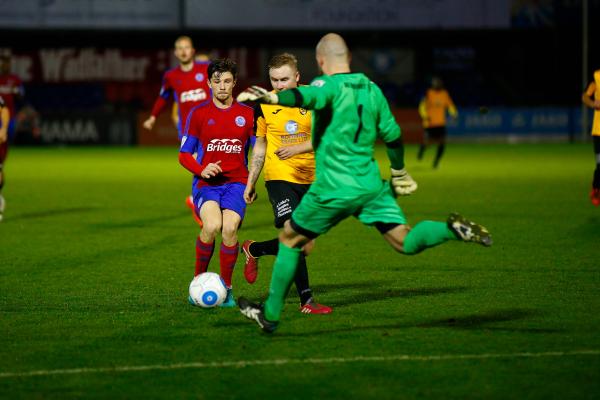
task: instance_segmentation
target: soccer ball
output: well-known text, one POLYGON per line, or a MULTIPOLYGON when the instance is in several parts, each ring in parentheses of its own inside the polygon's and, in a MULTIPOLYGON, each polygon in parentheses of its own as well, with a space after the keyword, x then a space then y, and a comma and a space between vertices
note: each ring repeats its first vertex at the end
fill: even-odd
POLYGON ((227 298, 227 290, 224 282, 218 274, 213 272, 206 272, 196 276, 189 285, 189 293, 190 299, 195 305, 206 308, 210 308, 220 305, 227 298))

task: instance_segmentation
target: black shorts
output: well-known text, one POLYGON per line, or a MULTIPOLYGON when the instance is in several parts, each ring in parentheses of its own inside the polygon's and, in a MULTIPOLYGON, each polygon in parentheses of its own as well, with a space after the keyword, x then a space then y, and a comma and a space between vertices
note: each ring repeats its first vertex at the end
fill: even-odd
POLYGON ((441 140, 445 139, 446 135, 446 128, 445 126, 441 126, 439 127, 434 127, 426 128, 427 137, 430 139, 437 140, 441 140))
POLYGON ((265 184, 273 210, 275 227, 279 228, 283 227, 285 221, 291 218, 292 212, 296 209, 302 198, 310 188, 310 184, 301 184, 278 180, 273 180, 269 181, 266 181, 265 184))
POLYGON ((593 136, 592 137, 593 141, 594 153, 596 154, 600 154, 600 136, 595 135, 593 136))

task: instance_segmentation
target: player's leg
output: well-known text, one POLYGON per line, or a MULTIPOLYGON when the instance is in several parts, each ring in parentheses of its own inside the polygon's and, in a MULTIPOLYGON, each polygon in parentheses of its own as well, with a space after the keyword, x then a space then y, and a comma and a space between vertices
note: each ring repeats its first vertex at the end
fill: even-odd
POLYGON ((491 245, 491 237, 485 228, 465 219, 457 214, 452 214, 446 222, 434 221, 421 221, 411 228, 407 225, 405 216, 392 195, 388 186, 384 185, 379 195, 364 205, 357 217, 362 222, 368 225, 374 225, 382 234, 385 240, 396 250, 409 255, 416 254, 430 247, 436 246, 450 240, 472 241, 486 245, 491 245))
POLYGON ((592 135, 595 157, 596 166, 594 172, 592 186, 592 190, 590 194, 590 198, 592 202, 595 206, 600 206, 600 135, 592 135))
POLYGON ((445 150, 445 144, 446 130, 445 125, 441 127, 437 127, 432 129, 432 139, 436 142, 437 146, 436 154, 434 160, 433 164, 433 168, 437 168, 445 150))
POLYGON ((235 265, 239 253, 238 230, 244 217, 246 208, 246 204, 243 198, 243 193, 246 186, 236 183, 233 183, 224 185, 225 189, 221 201, 223 223, 221 235, 222 235, 222 243, 220 249, 220 272, 228 290, 228 294, 227 299, 220 305, 223 307, 231 307, 235 306, 235 301, 233 297, 232 282, 232 278, 235 265))
POLYGON ((4 185, 5 181, 4 172, 4 164, 7 156, 8 150, 8 140, 0 144, 0 220, 2 222, 5 209, 6 202, 2 194, 2 189, 4 185))
POLYGON ((214 251, 214 247, 216 235, 221 232, 222 224, 222 215, 220 205, 220 195, 217 189, 209 187, 203 187, 198 194, 198 200, 195 204, 199 204, 199 213, 202 217, 205 223, 201 230, 196 242, 196 258, 195 275, 206 272, 214 251))
POLYGON ((191 209, 193 218, 201 228, 203 224, 199 214, 198 208, 195 203, 195 199, 200 199, 198 193, 200 190, 197 185, 199 178, 194 176, 192 180, 192 194, 185 199, 185 204, 191 209))
POLYGON ((419 148, 417 155, 417 159, 420 161, 423 157, 427 146, 427 143, 429 139, 429 129, 425 128, 423 133, 423 137, 421 142, 419 148))
POLYGON ((269 295, 262 308, 244 298, 240 298, 238 303, 241 311, 247 317, 255 320, 265 332, 273 332, 278 324, 286 295, 293 281, 302 249, 309 241, 326 232, 332 227, 356 211, 356 207, 342 199, 336 198, 328 199, 327 208, 322 207, 320 203, 320 196, 311 189, 303 198, 297 209, 293 213, 292 218, 284 223, 284 227, 279 236, 280 243, 277 258, 274 265, 271 280, 269 295))

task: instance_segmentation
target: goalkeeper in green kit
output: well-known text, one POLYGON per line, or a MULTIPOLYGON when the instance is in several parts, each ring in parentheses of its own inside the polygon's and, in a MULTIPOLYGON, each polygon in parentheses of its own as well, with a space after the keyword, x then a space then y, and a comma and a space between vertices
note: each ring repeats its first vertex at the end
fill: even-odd
POLYGON ((410 195, 418 186, 404 168, 404 152, 400 130, 379 87, 361 73, 350 73, 350 54, 343 37, 330 32, 320 40, 316 48, 316 58, 323 75, 314 79, 310 85, 275 93, 255 86, 247 89, 238 96, 238 101, 254 101, 313 110, 312 142, 316 160, 316 179, 279 234, 279 251, 273 269, 268 297, 264 304, 256 304, 243 297, 238 298, 239 310, 247 317, 256 321, 263 331, 270 333, 277 328, 286 295, 294 278, 299 256, 306 243, 329 230, 347 217, 354 216, 366 225, 376 227, 395 250, 409 255, 451 240, 469 241, 489 246, 493 241, 487 229, 456 214, 451 214, 446 222, 422 221, 411 228, 396 201, 395 195, 410 195), (374 145, 378 138, 385 143, 391 164, 391 185, 381 179, 377 162, 373 159, 374 145))

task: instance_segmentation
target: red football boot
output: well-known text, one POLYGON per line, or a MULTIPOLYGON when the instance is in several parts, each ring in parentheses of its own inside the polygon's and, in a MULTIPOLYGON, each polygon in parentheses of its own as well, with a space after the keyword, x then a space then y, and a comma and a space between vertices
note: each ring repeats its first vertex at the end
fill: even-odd
POLYGON ((258 258, 254 257, 250 254, 249 248, 250 244, 255 241, 249 240, 245 240, 242 245, 242 251, 246 258, 244 268, 244 276, 248 283, 252 284, 256 281, 258 272, 258 258))
POLYGON ((194 203, 193 202, 193 198, 190 194, 190 196, 187 196, 185 202, 188 208, 190 208, 192 211, 193 216, 195 220, 201 228, 203 227, 203 223, 200 217, 196 212, 194 203))
POLYGON ((333 309, 330 307, 323 305, 317 303, 312 301, 309 301, 309 302, 301 306, 299 310, 303 313, 308 314, 328 314, 332 313, 333 309))
POLYGON ((598 188, 592 188, 592 190, 590 193, 590 197, 591 201, 594 206, 600 206, 600 189, 598 188))

